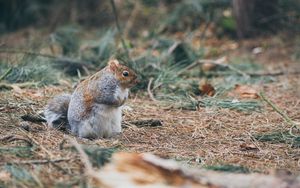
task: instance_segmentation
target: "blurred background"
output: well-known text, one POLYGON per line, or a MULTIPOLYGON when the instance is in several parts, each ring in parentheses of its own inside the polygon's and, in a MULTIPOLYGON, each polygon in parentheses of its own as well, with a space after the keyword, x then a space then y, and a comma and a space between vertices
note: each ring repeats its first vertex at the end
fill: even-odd
MULTIPOLYGON (((284 30, 289 30, 294 31, 299 30, 299 16, 300 6, 299 0, 273 0, 269 1, 249 0, 184 0, 164 0, 160 1, 156 0, 140 0, 136 1, 130 0, 115 0, 115 4, 117 8, 121 25, 126 34, 132 37, 140 35, 145 31, 154 32, 154 33, 161 32, 192 31, 199 28, 203 24, 213 27, 220 37, 225 35, 242 38, 247 37, 251 37, 268 32, 275 33, 284 30)), ((86 28, 93 28, 102 29, 114 25, 114 14, 109 0, 104 1, 90 0, 85 1, 75 0, 66 0, 64 1, 52 0, 45 1, 41 0, 12 0, 8 1, 2 0, 0 3, 0 29, 1 33, 12 32, 27 27, 48 27, 50 31, 54 31, 57 27, 68 24, 79 25, 86 28)))
MULTIPOLYGON (((55 0, 1 0, 0 5, 1 60, 0 75, 4 75, 3 79, 11 83, 38 81, 38 85, 58 84, 60 79, 66 77, 74 80, 90 74, 102 68, 110 57, 114 56, 120 59, 133 68, 139 73, 143 80, 138 89, 146 89, 150 78, 154 79, 154 88, 158 88, 163 84, 167 84, 168 91, 174 92, 191 90, 185 87, 170 85, 176 79, 180 83, 196 76, 208 74, 207 78, 218 73, 206 72, 214 68, 203 68, 194 74, 189 66, 201 59, 217 59, 225 56, 225 61, 233 64, 244 71, 256 71, 259 66, 255 65, 257 56, 267 62, 280 61, 285 65, 288 61, 297 62, 300 57, 299 37, 300 23, 300 0, 272 0, 268 1, 250 0, 131 0, 85 0, 67 0, 63 1, 55 0), (176 72, 180 72, 185 80, 179 81, 176 72), (9 70, 9 74, 5 75, 7 70, 9 70), (245 50, 248 54, 245 58, 245 50)), ((187 83, 188 87, 194 83, 187 83)))

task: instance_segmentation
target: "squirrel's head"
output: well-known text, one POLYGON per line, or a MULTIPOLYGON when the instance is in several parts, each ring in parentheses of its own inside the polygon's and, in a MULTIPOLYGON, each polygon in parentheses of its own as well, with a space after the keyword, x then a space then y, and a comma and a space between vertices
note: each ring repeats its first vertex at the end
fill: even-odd
POLYGON ((111 72, 115 75, 121 86, 121 87, 126 88, 130 88, 136 85, 137 83, 138 82, 136 73, 132 70, 126 66, 119 63, 119 61, 115 59, 108 61, 108 67, 111 72))

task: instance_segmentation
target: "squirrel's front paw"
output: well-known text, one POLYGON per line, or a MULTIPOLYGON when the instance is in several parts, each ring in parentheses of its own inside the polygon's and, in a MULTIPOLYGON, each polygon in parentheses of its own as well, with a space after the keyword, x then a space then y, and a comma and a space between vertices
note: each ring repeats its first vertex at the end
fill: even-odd
POLYGON ((126 101, 127 98, 120 99, 122 98, 118 97, 118 105, 117 106, 119 107, 123 105, 126 101))

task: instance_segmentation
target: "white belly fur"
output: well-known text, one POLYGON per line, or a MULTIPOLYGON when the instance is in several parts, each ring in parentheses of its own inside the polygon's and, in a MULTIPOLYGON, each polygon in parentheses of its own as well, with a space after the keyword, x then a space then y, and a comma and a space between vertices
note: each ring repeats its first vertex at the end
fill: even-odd
MULTIPOLYGON (((91 138, 112 137, 122 132, 121 124, 122 120, 122 107, 113 107, 108 105, 100 104, 95 104, 92 110, 91 115, 89 118, 82 122, 81 121, 81 126, 79 126, 78 134, 80 136, 78 137, 91 138)), ((123 90, 119 88, 116 89, 115 96, 116 98, 120 98, 122 100, 127 99, 128 95, 128 89, 123 90)))
POLYGON ((119 87, 118 86, 114 95, 116 98, 121 98, 119 99, 123 100, 128 98, 129 89, 122 89, 119 87))

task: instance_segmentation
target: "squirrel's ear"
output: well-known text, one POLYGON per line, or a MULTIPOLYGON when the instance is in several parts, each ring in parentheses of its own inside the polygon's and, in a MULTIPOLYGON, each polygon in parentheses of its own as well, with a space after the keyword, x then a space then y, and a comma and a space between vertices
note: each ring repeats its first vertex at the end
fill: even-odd
POLYGON ((115 71, 119 65, 119 64, 118 60, 114 59, 113 59, 109 61, 108 64, 109 68, 113 71, 115 71))

